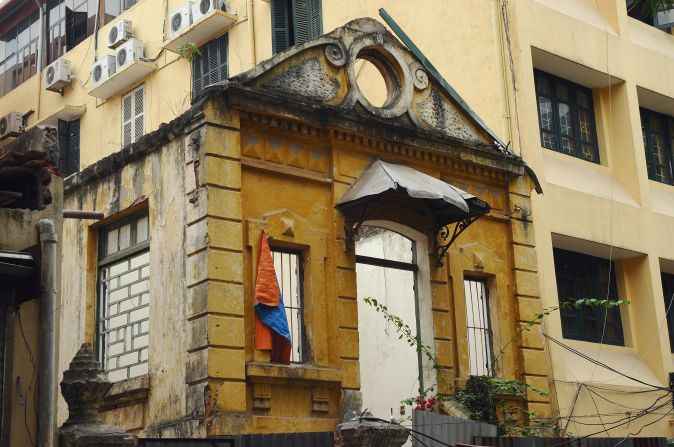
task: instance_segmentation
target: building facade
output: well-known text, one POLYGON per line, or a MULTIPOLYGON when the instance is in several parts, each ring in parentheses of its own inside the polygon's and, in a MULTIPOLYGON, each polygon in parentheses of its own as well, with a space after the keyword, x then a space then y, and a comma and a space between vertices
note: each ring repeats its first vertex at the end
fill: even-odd
MULTIPOLYGON (((654 27, 631 3, 618 0, 424 2, 423 9, 405 2, 361 2, 347 7, 336 1, 230 1, 223 12, 185 12, 183 2, 144 0, 139 2, 47 3, 43 9, 28 2, 8 1, 1 7, 2 50, 0 116, 14 112, 20 128, 49 124, 59 128, 60 170, 65 176, 81 170, 66 181, 66 208, 104 211, 106 221, 70 223, 64 227, 63 260, 73 259, 63 276, 61 321, 59 371, 63 371, 82 341, 111 344, 109 374, 119 382, 105 411, 109 420, 148 436, 331 430, 339 417, 344 390, 362 389, 363 352, 372 352, 358 331, 369 308, 359 303, 359 265, 352 256, 382 254, 376 232, 361 235, 352 251, 344 250, 341 215, 332 208, 374 157, 397 161, 444 179, 491 204, 491 213, 474 224, 451 246, 447 266, 435 270, 429 257, 432 339, 454 387, 483 370, 483 362, 470 363, 483 348, 492 359, 517 332, 516 323, 536 322, 494 372, 551 392, 551 399, 530 392, 528 406, 540 419, 555 418, 567 433, 584 435, 607 430, 611 436, 634 433, 671 437, 665 397, 672 361, 668 312, 671 303, 674 248, 669 231, 672 217, 672 74, 673 36, 654 27), (339 84, 341 91, 322 83, 320 91, 306 92, 310 78, 271 79, 278 71, 301 72, 310 66, 335 67, 323 59, 313 62, 307 42, 358 17, 375 17, 383 5, 488 128, 471 121, 484 144, 494 144, 488 127, 537 173, 543 193, 531 195, 531 184, 512 178, 483 181, 485 160, 459 156, 469 167, 443 165, 438 159, 379 149, 398 140, 375 135, 376 113, 393 102, 375 61, 357 59, 353 79, 339 84), (253 350, 251 302, 257 239, 263 227, 273 237, 279 265, 303 266, 312 283, 301 295, 313 297, 316 308, 307 305, 307 343, 297 354, 317 365, 296 379, 288 369, 267 366, 264 354, 253 350), (354 116, 364 112, 370 128, 356 127, 339 137, 333 127, 313 122, 301 106, 268 114, 243 101, 234 106, 204 89, 241 73, 240 88, 281 88, 288 98, 305 96, 331 107, 357 85, 372 108, 352 103, 354 116), (100 297, 121 292, 109 285, 121 275, 133 279, 125 303, 134 309, 103 310, 100 297), (569 301, 588 299, 631 301, 620 307, 552 310, 542 320, 536 316, 569 301), (480 323, 466 313, 466 302, 480 303, 488 290, 490 313, 480 323), (62 58, 69 62, 70 81, 47 78, 48 66, 62 58), (468 328, 494 333, 488 345, 471 346, 468 328), (128 46, 128 59, 107 79, 111 59, 128 46), (307 44, 292 59, 267 59, 297 44, 307 44), (114 338, 127 331, 134 343, 128 348, 114 338), (289 204, 279 191, 302 189, 289 204), (192 17, 193 26, 185 26, 177 17, 192 17), (136 351, 135 362, 121 357, 136 351)), ((413 231, 427 235, 429 229, 384 227, 416 241, 417 254, 431 251, 413 231)), ((444 97, 462 117, 467 110, 452 96, 444 97)), ((431 147, 420 138, 406 144, 419 150, 431 147)), ((399 257, 398 261, 419 272, 420 265, 399 257)), ((451 137, 471 136, 456 128, 451 137)), ((407 247, 400 239, 390 246, 407 247)))

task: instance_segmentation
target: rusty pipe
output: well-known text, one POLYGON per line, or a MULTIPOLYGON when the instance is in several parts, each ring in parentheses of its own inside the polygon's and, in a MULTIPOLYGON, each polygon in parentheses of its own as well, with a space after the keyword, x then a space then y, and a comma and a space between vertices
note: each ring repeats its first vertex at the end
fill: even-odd
POLYGON ((69 210, 63 209, 63 218, 78 219, 88 219, 99 220, 104 218, 104 213, 95 211, 77 210, 69 210))

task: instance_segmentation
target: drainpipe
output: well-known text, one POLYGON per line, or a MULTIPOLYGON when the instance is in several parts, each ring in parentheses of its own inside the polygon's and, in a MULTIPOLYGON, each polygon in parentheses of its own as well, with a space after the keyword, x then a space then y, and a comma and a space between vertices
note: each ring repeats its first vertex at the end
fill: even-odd
POLYGON ((55 389, 56 367, 55 357, 56 351, 56 341, 55 336, 56 318, 55 314, 56 308, 56 248, 57 240, 53 221, 46 219, 41 219, 38 224, 39 229, 42 255, 41 268, 40 334, 40 362, 38 392, 40 405, 38 415, 38 440, 37 445, 41 447, 53 447, 55 423, 54 411, 55 407, 55 389))
POLYGON ((254 0, 249 0, 247 3, 248 8, 247 15, 249 34, 249 43, 251 51, 251 67, 255 67, 257 63, 256 58, 256 49, 255 34, 254 5, 254 0))

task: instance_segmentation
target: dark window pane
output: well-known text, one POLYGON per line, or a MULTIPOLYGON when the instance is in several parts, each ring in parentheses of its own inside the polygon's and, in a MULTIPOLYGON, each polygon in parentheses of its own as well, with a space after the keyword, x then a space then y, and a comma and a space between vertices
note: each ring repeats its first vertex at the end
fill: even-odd
POLYGON ((554 135, 551 134, 546 132, 542 132, 541 137, 542 135, 542 143, 543 147, 545 147, 549 149, 556 149, 556 141, 554 135))
POLYGON ((557 151, 593 162, 598 162, 596 142, 597 142, 593 116, 593 108, 591 92, 583 87, 545 73, 535 70, 535 80, 539 114, 539 124, 541 132, 541 143, 543 147, 557 151))
POLYGON ((566 85, 561 83, 557 83, 556 88, 557 100, 563 102, 570 102, 569 95, 569 89, 566 85))
POLYGON ((563 103, 559 103, 558 107, 559 121, 561 135, 569 137, 573 137, 573 127, 571 108, 568 104, 563 103))
POLYGON ((577 91, 576 93, 577 99, 577 103, 580 108, 589 109, 593 108, 588 93, 583 91, 577 91))
POLYGON ((664 183, 673 184, 672 165, 672 135, 673 121, 670 117, 644 109, 642 109, 641 114, 642 134, 646 158, 649 179, 664 183))
POLYGON ((593 142, 592 131, 592 124, 590 112, 586 110, 579 110, 579 120, 581 137, 582 141, 587 142, 593 142))
POLYGON ((604 299, 608 298, 614 300, 618 299, 613 266, 608 260, 559 249, 554 249, 555 270, 559 300, 561 307, 560 312, 563 334, 565 338, 619 345, 624 345, 620 312, 618 308, 612 308, 607 311, 604 307, 583 305, 577 308, 572 305, 563 305, 568 302, 572 303, 579 299, 604 299))
POLYGON ((542 129, 552 131, 553 129, 553 122, 552 101, 545 97, 539 97, 539 107, 540 125, 542 129))

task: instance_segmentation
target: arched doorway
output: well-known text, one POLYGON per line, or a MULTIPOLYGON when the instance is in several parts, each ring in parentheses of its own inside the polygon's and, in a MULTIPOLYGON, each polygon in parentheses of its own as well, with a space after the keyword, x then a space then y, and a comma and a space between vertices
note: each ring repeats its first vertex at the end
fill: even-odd
POLYGON ((388 308, 388 312, 401 318, 422 343, 434 351, 429 269, 428 237, 408 227, 385 221, 370 221, 361 226, 355 239, 359 326, 360 372, 363 407, 377 417, 388 419, 391 415, 401 418, 401 401, 417 395, 435 384, 435 373, 425 355, 409 344, 393 324, 372 306, 365 302, 364 298, 373 298, 388 308))

